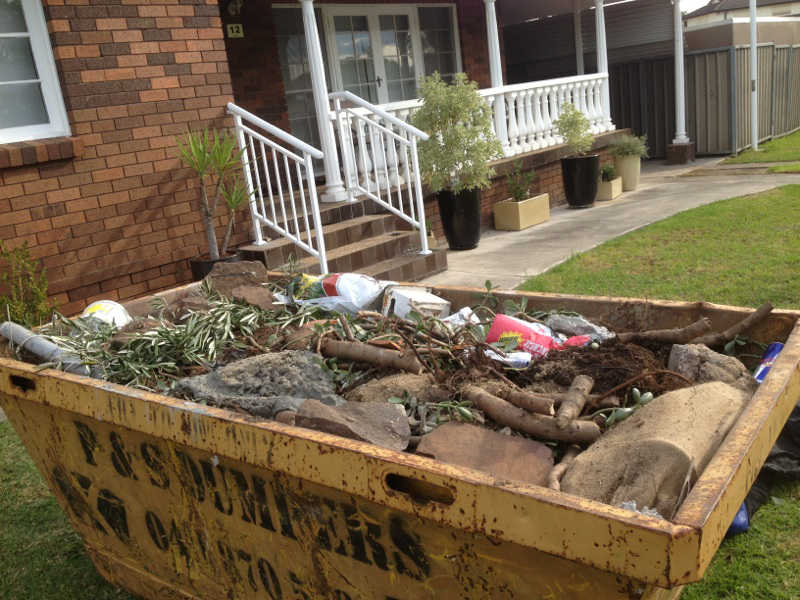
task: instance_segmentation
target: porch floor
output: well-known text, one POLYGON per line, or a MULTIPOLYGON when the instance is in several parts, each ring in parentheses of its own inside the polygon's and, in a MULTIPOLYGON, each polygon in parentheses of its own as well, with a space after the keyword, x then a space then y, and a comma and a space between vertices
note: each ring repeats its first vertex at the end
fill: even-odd
POLYGON ((800 175, 769 175, 744 176, 722 170, 715 175, 703 174, 723 160, 719 158, 703 158, 687 165, 666 165, 661 161, 644 162, 640 184, 637 190, 624 193, 614 201, 597 203, 591 209, 573 210, 561 207, 552 210, 549 221, 519 232, 509 232, 490 230, 484 233, 478 248, 468 251, 447 251, 448 270, 423 280, 430 285, 458 285, 482 287, 487 279, 495 286, 506 289, 516 288, 528 278, 545 271, 569 258, 576 253, 588 250, 606 241, 688 209, 729 198, 756 193, 789 183, 800 183, 800 175), (694 169, 700 169, 702 173, 692 174, 694 169))

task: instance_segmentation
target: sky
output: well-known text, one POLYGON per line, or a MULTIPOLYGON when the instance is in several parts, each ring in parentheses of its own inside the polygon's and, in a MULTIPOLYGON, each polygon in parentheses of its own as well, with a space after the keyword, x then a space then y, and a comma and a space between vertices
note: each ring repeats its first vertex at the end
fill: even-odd
POLYGON ((709 0, 680 0, 681 8, 682 11, 687 12, 695 10, 707 4, 708 4, 709 0))

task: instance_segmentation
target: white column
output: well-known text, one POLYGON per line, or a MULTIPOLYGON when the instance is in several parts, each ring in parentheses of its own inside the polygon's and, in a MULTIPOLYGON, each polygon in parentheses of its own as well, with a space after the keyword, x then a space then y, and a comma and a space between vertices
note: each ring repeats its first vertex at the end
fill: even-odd
MULTIPOLYGON (((598 73, 604 73, 608 74, 608 66, 606 32, 604 14, 604 0, 595 0, 596 51, 597 53, 597 69, 598 73)), ((610 113, 610 90, 608 78, 603 83, 602 95, 604 122, 604 130, 609 130, 613 128, 610 113)))
MULTIPOLYGON (((491 87, 496 88, 504 86, 503 79, 498 27, 495 6, 495 0, 484 0, 486 17, 491 87)), ((509 146, 506 118, 506 108, 504 95, 497 95, 493 106, 496 136, 506 151, 509 146)))
POLYGON ((749 0, 750 26, 750 59, 751 81, 751 146, 753 150, 758 150, 759 127, 758 122, 758 62, 757 39, 757 4, 756 0, 749 0))
POLYGON ((313 95, 323 155, 323 161, 326 183, 326 188, 321 197, 322 202, 333 202, 346 200, 347 194, 342 181, 338 156, 333 129, 329 114, 330 108, 327 83, 325 77, 324 64, 313 4, 313 0, 301 0, 304 29, 306 41, 313 95))
POLYGON ((577 74, 581 75, 585 74, 584 57, 581 17, 582 5, 583 0, 574 0, 574 11, 573 15, 574 35, 574 41, 576 57, 577 74))
POLYGON ((673 144, 688 144, 690 141, 687 135, 686 128, 685 103, 684 47, 683 28, 682 17, 679 0, 673 0, 674 22, 675 86, 675 100, 676 132, 673 140, 673 144))

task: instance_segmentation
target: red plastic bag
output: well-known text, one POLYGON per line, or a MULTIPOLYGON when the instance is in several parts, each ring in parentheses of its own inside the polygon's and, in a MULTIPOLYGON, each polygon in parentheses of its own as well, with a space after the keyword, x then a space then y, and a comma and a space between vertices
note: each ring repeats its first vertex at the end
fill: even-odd
POLYGON ((530 353, 534 359, 546 356, 550 350, 558 350, 572 346, 583 346, 591 341, 590 337, 585 335, 571 337, 562 342, 555 335, 550 328, 543 324, 525 321, 499 313, 493 321, 486 339, 488 343, 503 342, 514 340, 518 343, 514 348, 530 353))

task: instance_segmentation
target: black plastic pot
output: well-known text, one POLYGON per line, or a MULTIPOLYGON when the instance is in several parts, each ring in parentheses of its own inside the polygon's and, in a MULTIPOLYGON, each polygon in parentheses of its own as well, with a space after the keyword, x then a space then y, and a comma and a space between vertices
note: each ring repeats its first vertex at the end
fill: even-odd
POLYGON ((454 194, 446 189, 437 193, 437 200, 445 236, 451 250, 468 250, 477 247, 481 234, 480 189, 471 189, 454 194))
POLYGON ((598 192, 599 170, 599 155, 561 158, 562 175, 566 198, 570 208, 588 208, 593 206, 598 192))
POLYGON ((190 266, 193 281, 199 281, 205 278, 211 271, 215 263, 222 262, 233 262, 239 260, 238 255, 234 254, 226 257, 215 260, 202 257, 193 258, 189 259, 190 266))

